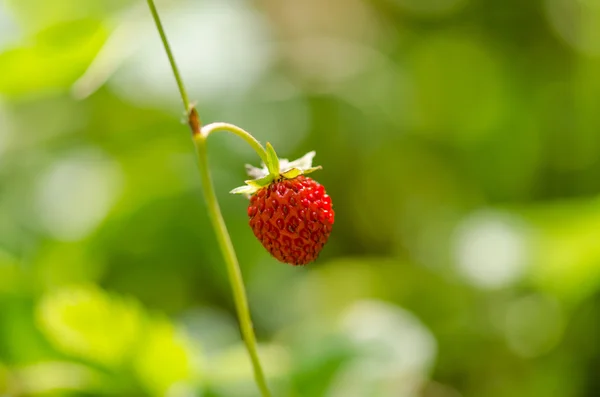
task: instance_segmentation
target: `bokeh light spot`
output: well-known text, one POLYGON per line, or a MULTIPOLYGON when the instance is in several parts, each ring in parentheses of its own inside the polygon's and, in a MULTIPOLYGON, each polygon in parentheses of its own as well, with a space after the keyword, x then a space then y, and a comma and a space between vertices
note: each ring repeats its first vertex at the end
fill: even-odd
POLYGON ((436 340, 428 329, 411 313, 399 307, 384 302, 367 300, 354 303, 342 316, 342 328, 357 349, 357 356, 351 363, 339 372, 328 395, 330 397, 360 397, 370 395, 379 395, 377 391, 385 391, 380 395, 393 396, 410 396, 421 385, 437 354, 436 340))
POLYGON ((527 258, 527 246, 523 228, 517 219, 508 215, 490 211, 481 211, 473 214, 460 223, 454 234, 454 254, 459 273, 470 283, 483 288, 500 288, 510 285, 519 279, 524 272, 527 258))
POLYGON ((20 37, 21 33, 19 27, 10 12, 5 6, 5 3, 0 3, 0 51, 7 47, 11 44, 17 41, 20 37))
POLYGON ((546 0, 546 10, 548 19, 557 35, 576 50, 589 55, 600 55, 600 2, 592 0, 546 0))
POLYGON ((518 299, 512 302, 507 309, 505 321, 505 329, 508 346, 516 353, 525 357, 535 357, 550 351, 560 340, 564 326, 563 314, 559 303, 554 299, 545 295, 530 295, 518 299))
POLYGON ((41 226, 55 238, 68 241, 81 239, 93 231, 108 213, 120 192, 122 183, 122 173, 117 164, 105 155, 95 150, 80 150, 66 156, 55 163, 40 177, 37 200, 37 210, 41 226))
MULTIPOLYGON (((189 93, 200 92, 203 98, 209 98, 218 103, 224 103, 245 93, 261 76, 270 66, 272 59, 272 47, 270 35, 259 15, 241 3, 232 1, 212 0, 213 1, 194 2, 190 1, 178 3, 176 7, 162 12, 162 17, 169 32, 169 39, 175 54, 189 93), (207 40, 206 37, 219 37, 215 40, 207 40)), ((144 28, 140 28, 138 50, 127 60, 111 82, 111 87, 121 95, 137 103, 150 104, 179 103, 177 92, 174 88, 173 76, 154 27, 148 22, 144 28)))

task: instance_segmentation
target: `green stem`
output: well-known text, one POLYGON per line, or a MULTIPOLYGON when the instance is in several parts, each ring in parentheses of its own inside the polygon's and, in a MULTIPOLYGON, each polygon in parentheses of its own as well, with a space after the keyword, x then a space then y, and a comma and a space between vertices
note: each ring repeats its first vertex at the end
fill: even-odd
MULTIPOLYGON (((268 164, 268 159, 267 152, 260 142, 254 138, 251 134, 241 128, 234 125, 222 122, 217 122, 204 126, 202 129, 201 135, 203 139, 207 139, 210 134, 217 131, 226 131, 234 134, 246 141, 256 152, 260 157, 264 164, 268 164)), ((197 140, 198 138, 194 138, 197 140)))
POLYGON ((147 0, 148 5, 164 46, 168 58, 175 78, 179 89, 181 98, 183 102, 184 107, 186 111, 186 116, 190 112, 193 106, 191 105, 186 92, 179 70, 177 66, 164 30, 157 10, 153 0, 147 0))
POLYGON ((271 397, 260 361, 243 279, 235 251, 232 243, 221 212, 208 167, 206 140, 211 133, 218 130, 223 130, 231 132, 245 140, 258 154, 266 165, 268 157, 266 151, 259 142, 246 131, 236 126, 225 123, 213 123, 202 128, 197 111, 189 101, 185 88, 153 0, 147 0, 150 9, 171 65, 188 118, 188 122, 191 128, 198 158, 198 163, 201 176, 201 181, 212 224, 227 267, 228 276, 233 292, 236 309, 243 338, 253 366, 255 379, 263 397, 271 397))
POLYGON ((257 349, 257 344, 254 332, 244 284, 238 261, 218 203, 208 166, 206 146, 206 141, 205 137, 198 138, 197 135, 194 140, 198 156, 203 190, 208 207, 209 214, 217 235, 217 239, 226 263, 229 280, 233 291, 234 299, 243 339, 252 362, 254 371, 255 380, 261 392, 263 397, 271 397, 261 365, 257 349))

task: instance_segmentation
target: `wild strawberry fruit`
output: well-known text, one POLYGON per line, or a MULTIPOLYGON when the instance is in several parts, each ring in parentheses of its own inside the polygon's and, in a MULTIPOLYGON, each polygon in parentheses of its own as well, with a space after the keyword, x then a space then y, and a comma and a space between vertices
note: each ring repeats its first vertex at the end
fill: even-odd
MULTIPOLYGON (((233 193, 243 193, 250 196, 250 203, 248 209, 249 222, 254 234, 268 251, 279 261, 295 265, 304 265, 316 260, 319 254, 329 237, 334 221, 334 211, 332 210, 331 199, 326 193, 324 187, 311 178, 304 175, 320 168, 310 166, 315 153, 311 152, 300 159, 290 163, 285 159, 277 159, 274 164, 267 165, 260 169, 247 165, 248 173, 256 179, 245 182, 249 185, 234 189, 233 193)), ((275 156, 271 146, 267 144, 270 161, 275 156)))
POLYGON ((250 219, 250 225, 255 235, 269 252, 279 261, 295 265, 303 265, 315 260, 329 237, 334 220, 334 213, 331 207, 331 200, 322 186, 311 178, 301 175, 291 179, 283 179, 274 181, 267 187, 261 189, 251 196, 248 211, 250 219))

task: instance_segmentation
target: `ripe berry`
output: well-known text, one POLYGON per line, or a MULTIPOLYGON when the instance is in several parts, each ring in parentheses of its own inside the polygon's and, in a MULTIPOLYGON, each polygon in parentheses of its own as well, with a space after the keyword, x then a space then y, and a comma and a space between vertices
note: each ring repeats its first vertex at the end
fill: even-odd
POLYGON ((248 211, 250 219, 249 223, 255 235, 266 249, 277 259, 282 262, 294 265, 304 265, 316 260, 321 250, 328 239, 334 222, 334 212, 331 205, 331 199, 325 192, 323 186, 307 176, 301 175, 291 179, 281 178, 262 188, 251 196, 248 211))
POLYGON ((331 205, 331 199, 320 184, 305 175, 321 168, 312 166, 312 160, 315 155, 313 151, 294 161, 278 158, 272 146, 267 142, 266 160, 261 169, 248 165, 246 167, 248 174, 255 179, 245 181, 246 185, 233 189, 231 193, 247 195, 250 199, 248 210, 249 222, 254 234, 268 251, 279 261, 295 265, 304 265, 316 260, 319 254, 329 237, 334 221, 334 212, 331 205))

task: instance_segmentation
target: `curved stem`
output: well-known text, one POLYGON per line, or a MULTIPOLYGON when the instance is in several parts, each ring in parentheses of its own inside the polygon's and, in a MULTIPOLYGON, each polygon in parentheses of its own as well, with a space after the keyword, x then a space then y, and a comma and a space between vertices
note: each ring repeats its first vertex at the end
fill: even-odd
MULTIPOLYGON (((215 122, 202 127, 201 133, 200 135, 203 140, 207 139, 210 134, 217 131, 226 131, 234 134, 238 136, 247 142, 255 151, 260 157, 264 164, 268 164, 268 159, 267 152, 263 146, 249 133, 243 129, 232 124, 221 122, 215 122)), ((199 140, 198 136, 195 136, 195 141, 199 140)))
MULTIPOLYGON (((194 139, 199 162, 203 190, 208 207, 209 214, 217 235, 217 239, 226 263, 229 280, 233 291, 234 299, 243 339, 253 364, 255 381, 264 397, 271 397, 261 365, 257 349, 257 344, 254 332, 244 284, 236 254, 219 207, 211 177, 209 172, 206 147, 206 141, 205 137, 201 139, 194 139)), ((206 136, 212 131, 208 130, 206 136)))

